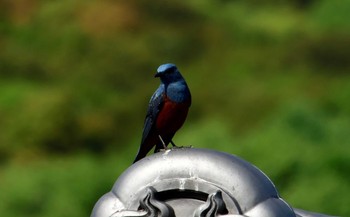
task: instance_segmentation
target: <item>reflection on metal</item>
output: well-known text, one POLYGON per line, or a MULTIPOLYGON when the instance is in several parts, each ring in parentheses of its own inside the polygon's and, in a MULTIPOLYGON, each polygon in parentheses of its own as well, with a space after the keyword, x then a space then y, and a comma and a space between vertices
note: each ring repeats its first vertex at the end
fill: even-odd
POLYGON ((157 193, 155 189, 149 186, 146 190, 146 194, 140 201, 140 208, 146 211, 147 212, 147 216, 154 216, 171 217, 175 217, 175 215, 174 211, 170 206, 156 198, 156 193, 157 193))
POLYGON ((294 209, 285 202, 279 195, 273 183, 263 172, 248 162, 236 156, 225 153, 205 149, 181 148, 157 153, 143 159, 129 167, 116 181, 111 191, 102 196, 93 209, 91 217, 131 217, 135 216, 144 217, 212 217, 216 216, 239 217, 330 217, 330 216, 294 209))
POLYGON ((226 208, 225 202, 223 200, 221 191, 217 191, 217 192, 210 195, 209 195, 207 200, 205 204, 201 205, 195 212, 194 217, 214 217, 218 215, 219 214, 227 214, 228 212, 226 208))
POLYGON ((138 210, 135 211, 131 210, 123 210, 117 211, 110 216, 113 217, 123 217, 125 216, 130 217, 134 217, 138 216, 141 217, 154 216, 171 217, 175 217, 175 214, 173 209, 168 205, 157 198, 157 191, 152 187, 148 187, 145 191, 144 195, 142 195, 139 201, 140 206, 139 206, 138 210))

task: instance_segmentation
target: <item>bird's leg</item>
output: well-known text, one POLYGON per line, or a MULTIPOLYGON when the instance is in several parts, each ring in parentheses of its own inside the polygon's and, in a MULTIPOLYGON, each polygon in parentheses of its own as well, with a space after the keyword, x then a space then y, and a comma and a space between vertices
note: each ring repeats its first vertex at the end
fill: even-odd
POLYGON ((183 148, 183 146, 179 146, 175 145, 175 144, 171 139, 170 142, 172 144, 173 148, 183 148))
POLYGON ((176 146, 174 142, 171 140, 170 139, 170 143, 171 143, 173 147, 177 148, 179 146, 176 146))
POLYGON ((162 137, 160 136, 162 135, 158 135, 160 140, 162 143, 165 150, 167 149, 167 147, 162 137))

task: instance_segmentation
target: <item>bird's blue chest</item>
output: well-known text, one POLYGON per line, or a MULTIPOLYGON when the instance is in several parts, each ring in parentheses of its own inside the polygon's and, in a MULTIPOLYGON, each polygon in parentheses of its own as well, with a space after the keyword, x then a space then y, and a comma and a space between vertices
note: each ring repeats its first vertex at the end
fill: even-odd
POLYGON ((189 102, 190 104, 191 99, 191 95, 189 90, 186 84, 184 83, 175 83, 173 84, 169 84, 166 88, 166 95, 168 99, 174 102, 178 103, 182 103, 189 102))

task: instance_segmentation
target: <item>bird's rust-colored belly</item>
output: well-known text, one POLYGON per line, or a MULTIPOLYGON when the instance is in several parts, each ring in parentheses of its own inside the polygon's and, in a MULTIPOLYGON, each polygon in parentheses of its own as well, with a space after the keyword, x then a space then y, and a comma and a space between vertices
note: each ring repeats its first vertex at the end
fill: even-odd
POLYGON ((188 113, 189 105, 188 103, 176 103, 166 99, 162 108, 157 118, 156 124, 156 128, 158 129, 161 134, 171 134, 176 132, 183 124, 186 118, 188 113))

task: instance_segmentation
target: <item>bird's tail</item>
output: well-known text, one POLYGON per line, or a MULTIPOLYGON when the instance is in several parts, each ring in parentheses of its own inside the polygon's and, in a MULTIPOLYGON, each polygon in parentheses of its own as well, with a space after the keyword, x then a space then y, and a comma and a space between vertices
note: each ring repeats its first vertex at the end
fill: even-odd
POLYGON ((173 134, 169 135, 171 136, 167 136, 163 138, 165 140, 161 141, 158 137, 154 136, 150 137, 141 143, 140 147, 136 156, 133 163, 134 163, 140 160, 146 156, 149 151, 151 151, 154 146, 155 146, 154 153, 158 152, 162 149, 166 148, 173 136, 173 134))
POLYGON ((142 143, 141 144, 137 154, 133 162, 134 163, 140 160, 146 156, 148 152, 152 149, 152 144, 151 146, 152 142, 151 144, 152 141, 147 140, 142 143))
POLYGON ((135 163, 146 156, 146 154, 142 154, 140 151, 139 149, 139 151, 135 158, 133 162, 133 165, 135 163))

